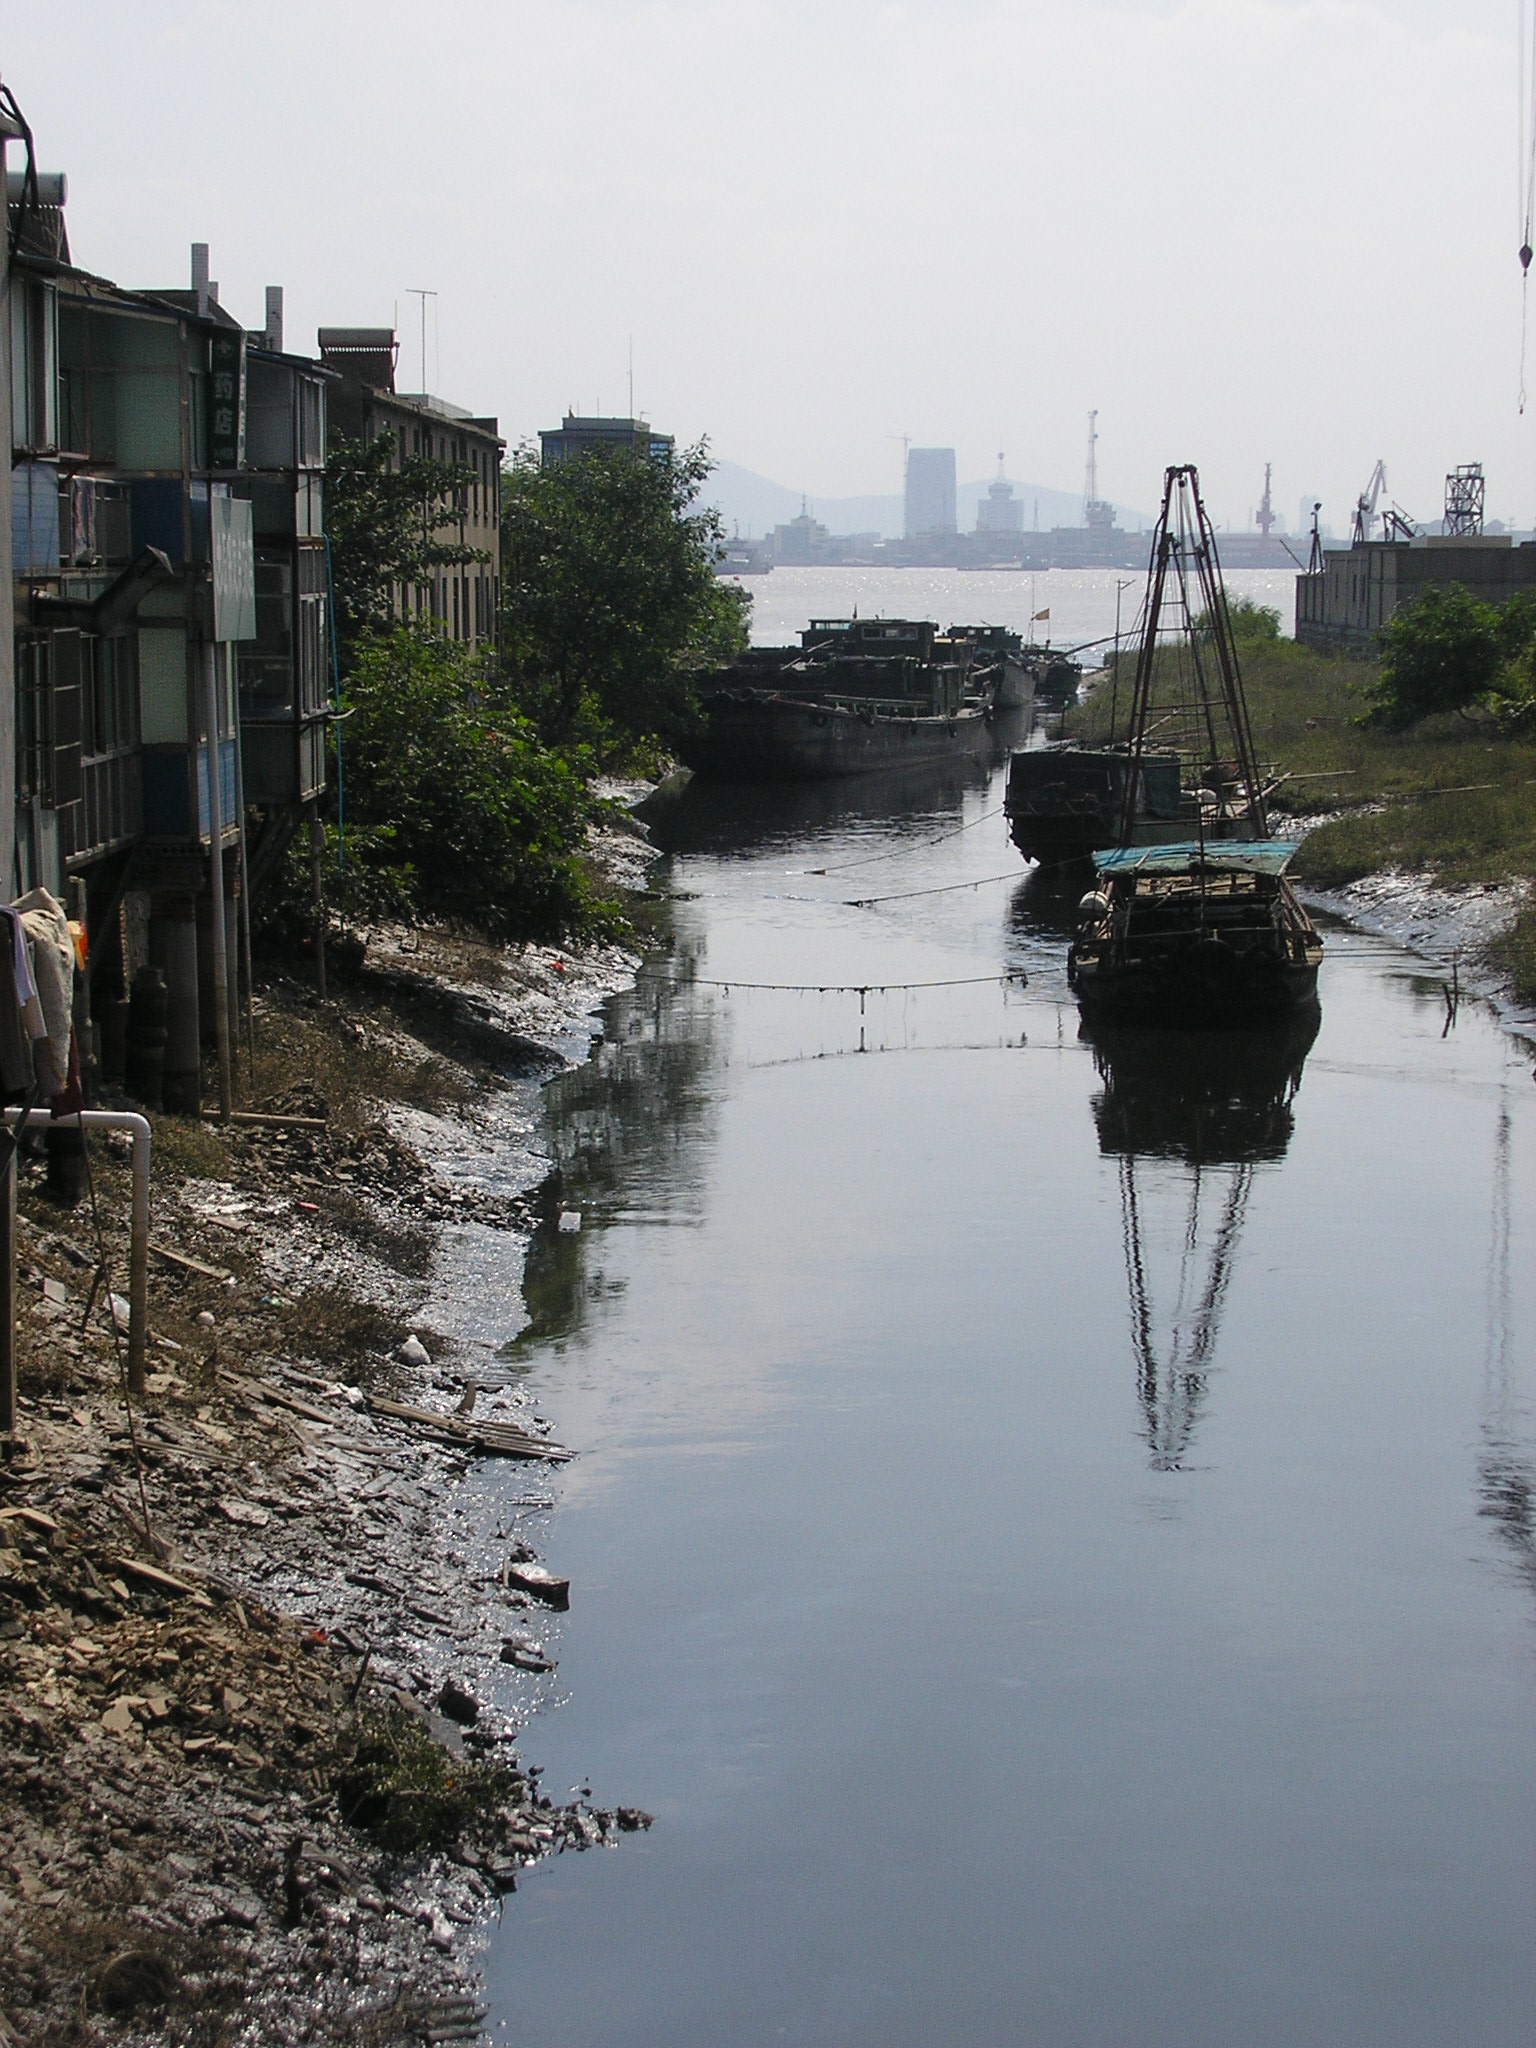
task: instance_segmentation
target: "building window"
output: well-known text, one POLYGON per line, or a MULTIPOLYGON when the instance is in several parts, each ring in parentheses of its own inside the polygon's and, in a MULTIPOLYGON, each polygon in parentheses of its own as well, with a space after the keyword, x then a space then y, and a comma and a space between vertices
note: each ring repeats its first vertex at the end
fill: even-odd
POLYGON ((58 443, 56 293, 52 282, 15 275, 11 281, 10 297, 13 448, 39 452, 52 450, 58 443))
POLYGON ((98 756, 131 750, 137 745, 137 641, 133 635, 124 633, 89 639, 84 650, 83 671, 89 682, 83 740, 86 756, 98 756))
POLYGON ((301 466, 318 467, 324 464, 325 413, 323 387, 317 379, 301 378, 299 382, 298 458, 301 466))
POLYGON ((22 798, 41 797, 46 803, 51 795, 51 756, 52 734, 49 641, 40 639, 17 642, 15 686, 17 795, 22 798))

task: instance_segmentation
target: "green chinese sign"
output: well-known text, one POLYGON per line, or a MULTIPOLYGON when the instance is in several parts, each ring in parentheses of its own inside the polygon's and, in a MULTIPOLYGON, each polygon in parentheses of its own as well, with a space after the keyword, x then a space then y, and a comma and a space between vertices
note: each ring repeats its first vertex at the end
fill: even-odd
POLYGON ((209 466, 214 469, 236 469, 243 466, 245 451, 246 405, 246 363, 244 334, 237 332, 216 332, 210 341, 209 430, 209 466))

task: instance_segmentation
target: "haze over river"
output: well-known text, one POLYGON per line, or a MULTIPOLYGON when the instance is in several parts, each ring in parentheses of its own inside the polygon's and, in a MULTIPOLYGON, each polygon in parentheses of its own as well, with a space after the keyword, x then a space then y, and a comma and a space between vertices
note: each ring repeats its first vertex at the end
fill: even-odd
POLYGON ((1319 1029, 1218 1041, 1084 1037, 1063 974, 1070 903, 1033 881, 1006 840, 999 771, 970 785, 690 793, 661 819, 668 940, 606 1013, 607 1043, 546 1092, 547 1135, 582 1230, 536 1239, 521 1302, 484 1274, 466 1313, 501 1354, 579 1456, 557 1476, 477 1467, 464 1491, 490 1545, 510 1500, 547 1496, 542 1552, 573 1584, 571 1613, 539 1628, 560 1666, 522 1741, 554 1797, 579 1784, 654 1812, 651 1832, 531 1871, 497 1927, 489 1959, 493 2027, 541 2048, 939 2048, 1298 2048, 1526 2048, 1536 2027, 1536 1105, 1528 1049, 1467 1005, 1448 1029, 1441 983, 1388 943, 1330 931, 1319 1029), (870 984, 866 992, 793 993, 753 984, 870 984))
MULTIPOLYGON (((1118 585, 1122 631, 1132 632, 1147 580, 1144 570, 1062 569, 1039 572, 947 569, 776 568, 769 575, 738 579, 754 598, 750 632, 756 645, 793 644, 809 619, 857 615, 932 619, 943 628, 958 623, 1002 625, 1063 647, 1107 640, 1115 631, 1118 585), (1035 613, 1048 609, 1050 620, 1034 623, 1035 613)), ((1245 598, 1277 609, 1285 636, 1295 629, 1295 573, 1268 569, 1226 572, 1224 580, 1231 599, 1245 598)), ((1091 662, 1099 650, 1094 647, 1084 657, 1091 662)))

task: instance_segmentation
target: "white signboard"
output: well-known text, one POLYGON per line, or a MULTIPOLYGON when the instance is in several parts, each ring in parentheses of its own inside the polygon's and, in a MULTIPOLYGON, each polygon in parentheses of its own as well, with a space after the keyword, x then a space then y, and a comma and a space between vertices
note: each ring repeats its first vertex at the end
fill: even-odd
POLYGON ((250 501, 215 495, 210 501, 214 631, 215 641, 226 642, 255 639, 257 631, 256 623, 252 513, 250 501))

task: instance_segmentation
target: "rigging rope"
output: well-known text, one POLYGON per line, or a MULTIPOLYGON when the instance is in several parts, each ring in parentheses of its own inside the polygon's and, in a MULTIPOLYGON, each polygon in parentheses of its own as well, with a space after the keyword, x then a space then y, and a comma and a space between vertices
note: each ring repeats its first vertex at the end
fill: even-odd
POLYGON ((874 864, 943 843, 1001 814, 1004 807, 1000 805, 985 812, 967 823, 923 840, 910 842, 882 853, 863 857, 832 866, 813 868, 803 872, 815 876, 828 876, 845 872, 864 865, 874 864))
POLYGON ((1025 972, 1021 969, 986 975, 901 983, 871 982, 856 984, 775 984, 743 981, 698 979, 690 986, 742 992, 784 992, 802 994, 850 993, 865 996, 874 993, 884 994, 957 987, 1025 982, 1025 972))
POLYGON ((1015 867, 1004 873, 951 884, 905 891, 864 899, 844 899, 845 907, 869 908, 891 902, 979 887, 989 883, 1021 879, 1019 870, 1015 867))

